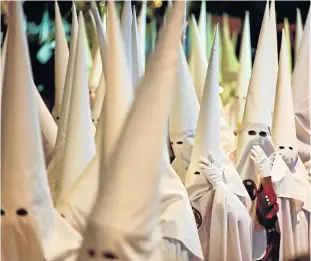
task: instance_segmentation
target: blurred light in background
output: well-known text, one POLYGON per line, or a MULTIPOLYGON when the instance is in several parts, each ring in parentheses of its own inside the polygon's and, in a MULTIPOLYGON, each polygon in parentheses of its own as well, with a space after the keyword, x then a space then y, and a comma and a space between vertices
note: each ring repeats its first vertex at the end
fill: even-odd
POLYGON ((160 0, 156 0, 154 1, 153 2, 153 3, 155 7, 156 8, 160 8, 163 4, 164 3, 160 0))

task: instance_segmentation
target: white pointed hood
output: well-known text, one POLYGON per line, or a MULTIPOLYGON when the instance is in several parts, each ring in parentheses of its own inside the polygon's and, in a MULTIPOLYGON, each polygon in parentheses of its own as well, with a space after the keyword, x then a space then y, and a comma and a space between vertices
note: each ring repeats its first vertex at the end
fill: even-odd
POLYGON ((197 163, 200 159, 200 156, 207 157, 208 153, 212 151, 216 158, 222 158, 224 154, 221 145, 220 121, 221 115, 221 110, 220 112, 221 105, 219 95, 218 66, 218 27, 217 25, 216 30, 215 38, 210 58, 210 61, 206 76, 206 80, 201 102, 200 112, 199 117, 191 160, 186 179, 186 186, 190 186, 193 182, 195 178, 194 170, 196 167, 197 163), (210 127, 212 126, 220 129, 216 131, 210 127))
POLYGON ((273 85, 272 78, 273 73, 271 67, 274 65, 268 66, 267 62, 271 57, 271 34, 268 4, 266 8, 259 37, 256 54, 249 86, 248 91, 243 119, 243 127, 251 123, 259 123, 271 127, 272 121, 272 116, 273 106, 266 103, 270 98, 271 94, 276 87, 273 85))
MULTIPOLYGON (((289 63, 286 36, 283 28, 279 67, 278 82, 276 96, 276 100, 274 112, 273 127, 272 137, 276 147, 281 151, 282 150, 290 152, 297 152, 297 145, 295 123, 295 116, 294 112, 291 88, 291 81, 289 71, 289 63)), ((302 206, 302 201, 304 204, 303 208, 310 212, 310 185, 307 178, 306 170, 303 168, 301 160, 299 158, 294 170, 290 170, 282 159, 277 153, 272 170, 272 180, 275 185, 275 191, 278 197, 292 198, 298 201, 298 205, 302 206)))
POLYGON ((83 234, 87 220, 91 212, 98 190, 98 179, 100 162, 108 162, 118 140, 121 132, 133 99, 133 92, 131 84, 131 79, 128 70, 126 59, 120 22, 115 9, 113 2, 108 2, 108 20, 107 27, 108 39, 107 48, 105 53, 104 68, 106 68, 105 91, 105 101, 102 106, 99 123, 96 133, 96 155, 82 174, 76 181, 70 189, 64 198, 62 198, 57 207, 60 212, 64 215, 71 225, 83 234))
POLYGON ((127 1, 123 1, 123 7, 121 17, 121 24, 123 39, 124 46, 125 50, 126 60, 128 67, 128 69, 131 76, 132 72, 132 26, 133 20, 132 13, 131 0, 127 1))
POLYGON ((131 80, 127 64, 125 47, 124 43, 119 19, 113 4, 109 2, 108 7, 108 17, 107 26, 108 46, 107 59, 105 67, 107 68, 107 73, 105 73, 106 83, 106 90, 104 107, 105 113, 105 122, 110 124, 105 124, 105 132, 104 130, 105 141, 103 149, 106 161, 107 160, 116 143, 133 99, 133 91, 131 83, 131 80))
POLYGON ((240 66, 237 81, 237 86, 235 92, 236 103, 235 112, 235 122, 236 126, 240 126, 242 122, 247 93, 248 88, 251 75, 252 71, 252 54, 251 47, 250 30, 249 17, 249 13, 250 12, 246 11, 244 22, 242 39, 241 41, 240 56, 239 58, 240 62, 240 66))
POLYGON ((174 153, 175 157, 174 161, 172 162, 172 166, 182 181, 183 182, 185 181, 185 177, 190 161, 193 144, 193 140, 194 140, 199 112, 199 104, 187 63, 187 61, 181 44, 179 47, 179 72, 177 76, 176 86, 174 92, 169 120, 169 135, 171 143, 171 147, 174 153))
POLYGON ((106 62, 105 61, 107 54, 106 48, 107 49, 106 29, 103 22, 102 22, 96 5, 95 2, 91 2, 92 13, 93 13, 96 25, 97 35, 99 48, 100 50, 102 65, 103 73, 106 74, 107 70, 107 69, 105 66, 106 62))
POLYGON ((208 65, 208 64, 205 53, 205 46, 202 45, 202 42, 198 26, 194 16, 193 14, 191 17, 191 22, 193 27, 194 37, 194 43, 192 48, 193 52, 193 54, 191 54, 193 60, 193 64, 191 65, 192 69, 192 75, 193 81, 198 99, 200 103, 200 100, 203 92, 205 79, 206 72, 208 65))
POLYGON ((208 68, 204 90, 202 97, 198 125, 190 164, 186 178, 186 187, 188 187, 195 183, 197 178, 199 179, 202 177, 196 175, 197 167, 197 163, 202 155, 205 159, 209 153, 212 152, 214 156, 227 170, 225 173, 224 181, 231 192, 243 197, 249 197, 242 182, 232 163, 222 150, 221 127, 221 101, 219 95, 218 61, 219 63, 218 50, 219 43, 218 40, 218 25, 216 28, 215 35, 208 68))
POLYGON ((298 141, 298 148, 299 154, 307 169, 310 174, 310 90, 311 86, 310 67, 310 40, 311 26, 310 11, 309 11, 304 30, 302 38, 300 43, 299 50, 296 60, 292 80, 292 91, 294 104, 294 108, 296 119, 296 129, 298 141))
POLYGON ((245 108, 241 127, 238 134, 238 141, 236 155, 236 168, 241 177, 242 181, 249 185, 250 183, 258 186, 261 178, 255 170, 255 166, 250 156, 250 151, 253 145, 259 145, 264 151, 269 158, 274 151, 271 135, 272 116, 274 103, 270 102, 271 96, 274 91, 275 87, 273 83, 274 69, 274 64, 266 63, 271 57, 271 27, 269 17, 269 3, 267 2, 259 38, 254 64, 247 95, 245 108))
MULTIPOLYGON (((272 76, 271 84, 272 88, 271 93, 270 100, 272 108, 273 108, 274 108, 275 97, 277 81, 278 73, 278 49, 277 30, 276 19, 275 4, 275 0, 271 0, 271 3, 269 13, 269 15, 271 30, 270 53, 271 69, 270 67, 272 73, 271 78, 272 76)), ((272 113, 273 113, 273 109, 272 109, 272 113)))
POLYGON ((147 1, 145 0, 142 3, 141 11, 139 16, 138 23, 139 42, 140 50, 140 59, 142 67, 143 73, 145 70, 145 50, 146 42, 145 44, 146 38, 146 19, 147 5, 147 1))
POLYGON ((23 28, 23 14, 21 2, 11 2, 10 7, 9 23, 11 32, 8 36, 7 56, 5 68, 3 86, 1 129, 1 221, 3 258, 7 260, 33 260, 38 261, 43 259, 43 238, 50 235, 43 222, 53 223, 53 218, 48 215, 53 207, 47 183, 39 122, 34 89, 27 41, 23 28))
POLYGON ((58 192, 61 197, 66 192, 77 178, 80 176, 89 163, 93 158, 95 154, 94 133, 93 125, 91 119, 90 101, 88 95, 88 83, 85 50, 84 39, 84 22, 82 14, 81 12, 79 15, 79 27, 77 41, 73 82, 71 96, 69 117, 68 120, 67 135, 65 144, 63 157, 64 157, 63 167, 58 185, 58 192))
POLYGON ((11 34, 8 40, 8 56, 12 59, 7 59, 4 78, 2 128, 1 160, 2 164, 1 168, 2 178, 1 188, 2 206, 1 212, 2 246, 2 257, 6 260, 26 261, 57 260, 61 257, 67 261, 80 244, 78 235, 54 210, 48 186, 42 147, 40 129, 34 87, 26 38, 23 28, 23 17, 21 2, 12 2, 10 6, 10 14, 9 21, 11 34))
POLYGON ((177 50, 183 27, 183 2, 176 2, 167 23, 167 27, 163 32, 157 46, 155 58, 151 60, 149 70, 147 70, 142 84, 138 87, 135 101, 115 151, 109 164, 101 164, 101 189, 87 228, 79 259, 77 260, 93 260, 89 253, 100 253, 108 257, 113 257, 119 260, 161 260, 159 245, 160 238, 157 229, 159 214, 159 195, 160 167, 169 108, 170 94, 176 78, 178 54, 177 50), (136 184, 138 180, 145 190, 137 190, 136 184), (137 130, 137 125, 140 121, 146 123, 137 130), (142 162, 142 157, 146 159, 142 162), (135 241, 135 246, 131 245, 135 241), (162 77, 158 77, 160 73, 162 77))
MULTIPOLYGON (((309 11, 300 45, 298 55, 296 61, 292 80, 293 96, 295 113, 302 112, 300 108, 302 103, 310 99, 310 86, 311 82, 310 79, 310 75, 306 72, 310 72, 310 42, 311 26, 310 11, 309 11)), ((307 110, 306 106, 304 109, 307 110)))
POLYGON ((200 38, 201 40, 202 50, 206 57, 206 46, 207 32, 206 10, 206 1, 204 0, 201 3, 201 7, 200 11, 199 20, 198 27, 199 25, 199 30, 201 38, 200 38))
POLYGON ((177 81, 177 86, 174 90, 173 102, 172 104, 169 121, 169 132, 171 137, 177 134, 190 131, 195 131, 199 114, 200 106, 196 95, 195 90, 189 70, 184 52, 182 47, 180 44, 179 49, 179 56, 180 56, 178 80, 177 81))
POLYGON ((59 121, 55 146, 53 152, 53 157, 51 162, 49 163, 48 168, 49 183, 53 200, 55 201, 57 192, 56 185, 62 172, 64 147, 65 145, 67 134, 69 117, 71 98, 71 89, 72 91, 74 73, 75 59, 77 41, 78 29, 78 20, 77 18, 75 5, 73 2, 72 9, 72 25, 71 34, 70 49, 69 58, 66 75, 65 84, 63 95, 63 99, 59 121))
POLYGON ((69 55, 69 51, 68 47, 64 28, 62 23, 62 19, 57 1, 55 1, 55 93, 54 106, 52 114, 57 124, 58 124, 58 118, 60 114, 61 107, 64 87, 67 67, 69 55))
POLYGON ((296 11, 296 25, 295 42, 295 59, 297 59, 299 48, 300 43, 303 33, 303 25, 301 16, 301 12, 299 8, 297 8, 296 11))
POLYGON ((296 134, 295 125, 294 111, 292 98, 291 85, 290 74, 288 73, 289 63, 289 59, 288 59, 286 34, 283 28, 282 37, 282 42, 281 46, 279 68, 278 77, 278 81, 276 93, 276 98, 274 112, 272 132, 272 137, 275 144, 277 147, 277 144, 282 144, 282 146, 287 146, 291 147, 295 150, 297 150, 296 134))
POLYGON ((132 82, 133 88, 137 87, 140 79, 143 75, 144 74, 143 67, 141 61, 140 55, 141 55, 140 49, 140 45, 138 29, 136 13, 136 10, 134 6, 133 11, 133 19, 131 35, 132 45, 132 82))

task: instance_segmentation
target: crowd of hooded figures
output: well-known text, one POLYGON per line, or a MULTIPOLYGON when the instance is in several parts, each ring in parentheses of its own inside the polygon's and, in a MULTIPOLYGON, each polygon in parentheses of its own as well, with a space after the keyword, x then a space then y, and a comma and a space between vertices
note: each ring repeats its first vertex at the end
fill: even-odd
POLYGON ((51 114, 46 107, 34 83, 24 25, 22 3, 13 0, 9 4, 8 29, 1 55, 1 256, 3 261, 90 261, 97 260, 148 261, 258 261, 287 261, 310 253, 310 34, 311 28, 310 11, 303 29, 301 21, 297 24, 295 61, 293 73, 288 48, 289 37, 283 29, 280 50, 278 54, 275 2, 267 2, 253 65, 251 59, 249 15, 246 11, 243 28, 239 60, 232 56, 234 48, 224 21, 223 31, 217 23, 211 37, 207 37, 205 4, 203 0, 199 24, 192 15, 188 24, 192 39, 189 64, 183 48, 186 8, 185 1, 169 2, 155 47, 145 63, 146 7, 145 1, 138 15, 129 1, 125 1, 120 20, 113 1, 108 1, 107 14, 101 17, 94 1, 91 6, 90 13, 96 32, 97 50, 90 75, 88 75, 88 53, 83 14, 77 13, 73 2, 70 49, 67 44, 58 5, 55 1, 56 46, 55 51, 55 105, 51 114), (221 89, 225 92, 231 87, 235 94, 224 106, 220 97, 221 89), (232 69, 238 67, 236 81, 232 83, 232 69), (226 70, 220 70, 222 60, 226 60, 226 70), (207 41, 211 48, 206 52, 207 41))

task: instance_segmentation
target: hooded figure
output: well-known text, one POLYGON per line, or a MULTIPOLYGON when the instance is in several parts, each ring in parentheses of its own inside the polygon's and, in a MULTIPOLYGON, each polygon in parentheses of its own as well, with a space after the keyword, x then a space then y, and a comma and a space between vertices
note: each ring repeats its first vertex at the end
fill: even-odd
POLYGON ((63 159, 64 148, 66 140, 68 127, 68 123, 70 108, 71 96, 71 92, 73 84, 74 70, 76 50, 76 46, 78 31, 78 20, 77 18, 75 5, 73 2, 72 9, 72 22, 71 37, 69 58, 66 75, 64 92, 63 93, 62 105, 59 120, 56 140, 55 147, 53 147, 52 159, 48 165, 48 170, 49 182, 51 190, 53 200, 55 200, 56 194, 56 190, 55 186, 59 178, 62 168, 64 157, 63 159))
POLYGON ((68 261, 74 260, 74 256, 80 244, 80 237, 53 208, 47 181, 41 137, 38 113, 36 102, 34 86, 25 32, 23 26, 23 14, 21 2, 11 2, 10 7, 9 23, 11 32, 8 41, 8 57, 4 77, 2 122, 1 167, 2 180, 1 185, 1 213, 2 259, 8 261, 40 261, 44 260, 51 261, 68 261))
POLYGON ((300 45, 298 54, 296 60, 292 80, 292 90, 296 123, 296 128, 298 143, 298 151, 299 155, 307 170, 310 176, 310 99, 311 77, 309 73, 311 69, 310 66, 310 42, 311 26, 310 11, 309 11, 300 45))
POLYGON ((249 197, 241 180, 233 165, 224 153, 221 147, 220 123, 221 103, 219 96, 218 73, 218 27, 216 27, 215 37, 208 68, 205 87, 203 93, 199 119, 190 166, 186 178, 186 185, 196 220, 204 255, 204 260, 228 260, 229 256, 233 260, 250 260, 251 256, 250 236, 251 234, 251 220, 248 211, 237 196, 241 197, 246 201, 249 197), (217 169, 215 158, 209 154, 211 153, 217 157, 217 169), (205 163, 198 163, 201 158, 205 163), (233 241, 237 245, 232 245, 233 241), (205 157, 211 161, 206 160, 205 157))
POLYGON ((57 1, 55 1, 55 94, 54 107, 52 113, 53 117, 57 124, 59 119, 62 101, 66 75, 67 67, 69 56, 69 51, 68 47, 64 28, 62 23, 62 19, 57 1))
POLYGON ((301 12, 299 8, 297 8, 296 11, 296 25, 295 42, 295 59, 297 59, 299 48, 299 47, 303 33, 303 25, 301 16, 301 12))
POLYGON ((192 81, 184 52, 181 45, 179 47, 179 65, 180 67, 178 75, 177 85, 174 91, 173 101, 170 113, 169 122, 169 131, 171 146, 173 150, 175 157, 174 161, 172 162, 172 166, 181 179, 184 184, 187 170, 189 166, 192 152, 193 143, 196 131, 197 121, 199 113, 199 104, 192 81))
POLYGON ((79 259, 84 261, 91 260, 98 256, 108 259, 141 261, 156 260, 166 260, 161 256, 160 233, 158 223, 160 212, 159 206, 160 200, 159 189, 162 153, 165 137, 167 120, 169 109, 170 95, 176 79, 178 54, 177 50, 183 28, 184 2, 176 2, 157 46, 155 58, 151 60, 145 76, 136 93, 136 98, 116 147, 109 161, 103 161, 100 170, 100 187, 97 199, 86 229, 79 259), (137 181, 144 189, 137 189, 137 181), (146 123, 137 128, 140 121, 146 123), (162 77, 158 77, 160 73, 162 77), (140 160, 144 157, 144 161, 140 160))
POLYGON ((280 209, 278 217, 281 234, 280 255, 280 260, 290 260, 302 254, 308 253, 309 247, 309 237, 310 199, 310 184, 308 181, 306 171, 298 155, 296 138, 295 121, 291 89, 289 69, 289 62, 284 31, 283 30, 279 69, 277 90, 276 95, 276 102, 274 111, 273 128, 272 137, 277 151, 272 170, 272 179, 278 199, 280 209))
POLYGON ((88 95, 88 83, 86 61, 84 39, 84 22, 82 14, 81 12, 79 15, 79 25, 75 58, 75 64, 73 82, 72 80, 73 87, 71 93, 70 107, 68 120, 67 131, 63 154, 63 165, 60 173, 55 173, 54 181, 56 181, 55 187, 56 193, 56 203, 59 197, 63 197, 74 182, 83 172, 95 155, 94 131, 94 127, 91 120, 91 116, 90 103, 88 95))
MULTIPOLYGON (((97 195, 98 187, 98 180, 100 160, 108 162, 112 151, 115 147, 132 102, 133 98, 133 90, 131 84, 131 80, 127 66, 125 52, 119 18, 118 17, 111 1, 108 5, 108 22, 107 26, 108 38, 108 47, 106 50, 107 58, 103 67, 106 68, 107 79, 106 80, 106 88, 105 101, 103 105, 99 123, 96 133, 95 139, 96 143, 96 155, 78 179, 73 184, 64 197, 58 203, 57 208, 66 218, 71 225, 82 234, 86 225, 87 219, 90 214, 97 195), (104 150, 99 149, 104 144, 104 150), (119 77, 120 73, 124 77, 119 77)), ((93 5, 95 20, 98 13, 96 6, 93 5)), ((98 40, 100 45, 101 39, 98 40)))
POLYGON ((273 61, 270 67, 267 63, 271 57, 271 39, 272 33, 269 16, 269 6, 267 2, 261 29, 252 73, 248 90, 242 124, 238 134, 238 143, 236 155, 236 168, 253 202, 251 212, 253 223, 253 238, 252 242, 253 258, 267 260, 270 254, 274 256, 278 254, 278 247, 277 247, 279 236, 275 230, 276 221, 277 219, 276 215, 278 208, 271 181, 271 170, 268 157, 272 155, 274 151, 270 130, 272 123, 272 118, 273 106, 269 99, 275 88, 274 82, 275 74, 273 61), (266 234, 269 229, 273 229, 273 233, 269 233, 267 243, 266 234), (267 247, 269 251, 265 251, 267 247))

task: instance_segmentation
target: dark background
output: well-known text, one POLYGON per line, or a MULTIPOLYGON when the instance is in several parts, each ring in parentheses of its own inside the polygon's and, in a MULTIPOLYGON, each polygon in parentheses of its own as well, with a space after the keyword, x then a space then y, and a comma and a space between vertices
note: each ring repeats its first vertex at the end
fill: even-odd
MULTIPOLYGON (((262 19, 266 3, 266 1, 206 1, 207 11, 215 15, 221 15, 227 12, 230 16, 240 18, 242 23, 247 9, 250 13, 251 39, 253 48, 256 48, 258 38, 262 19)), ((54 56, 49 59, 47 63, 41 64, 37 59, 36 55, 41 46, 38 40, 38 36, 28 36, 30 53, 34 77, 35 82, 37 86, 42 85, 45 87, 40 92, 50 110, 53 106, 54 94, 54 56)), ((302 16, 303 23, 305 23, 306 18, 310 5, 310 1, 276 1, 277 24, 282 24, 286 16, 291 26, 291 30, 294 32, 296 20, 296 8, 300 9, 302 16)), ((49 11, 50 19, 54 21, 54 1, 24 1, 24 11, 28 22, 32 22, 38 25, 41 23, 42 17, 45 10, 49 11)), ((60 10, 63 17, 70 23, 71 21, 71 1, 59 1, 60 10)), ((190 1, 188 7, 188 14, 194 14, 198 18, 200 10, 201 1, 190 1)), ((153 9, 153 14, 156 16, 158 28, 161 25, 166 5, 165 0, 161 8, 153 9)), ((1 15, 1 31, 5 33, 6 29, 4 15, 1 15)), ((140 9, 141 3, 138 1, 132 1, 132 5, 136 5, 136 10, 140 9)), ((236 53, 238 54, 241 35, 239 34, 236 53)), ((148 6, 152 8, 152 1, 148 1, 148 6)), ((282 34, 279 30, 278 35, 279 42, 282 34)), ((83 8, 85 13, 87 9, 87 4, 83 8)), ((147 18, 147 23, 151 20, 147 18)), ((292 48, 294 46, 292 42, 292 48)))

